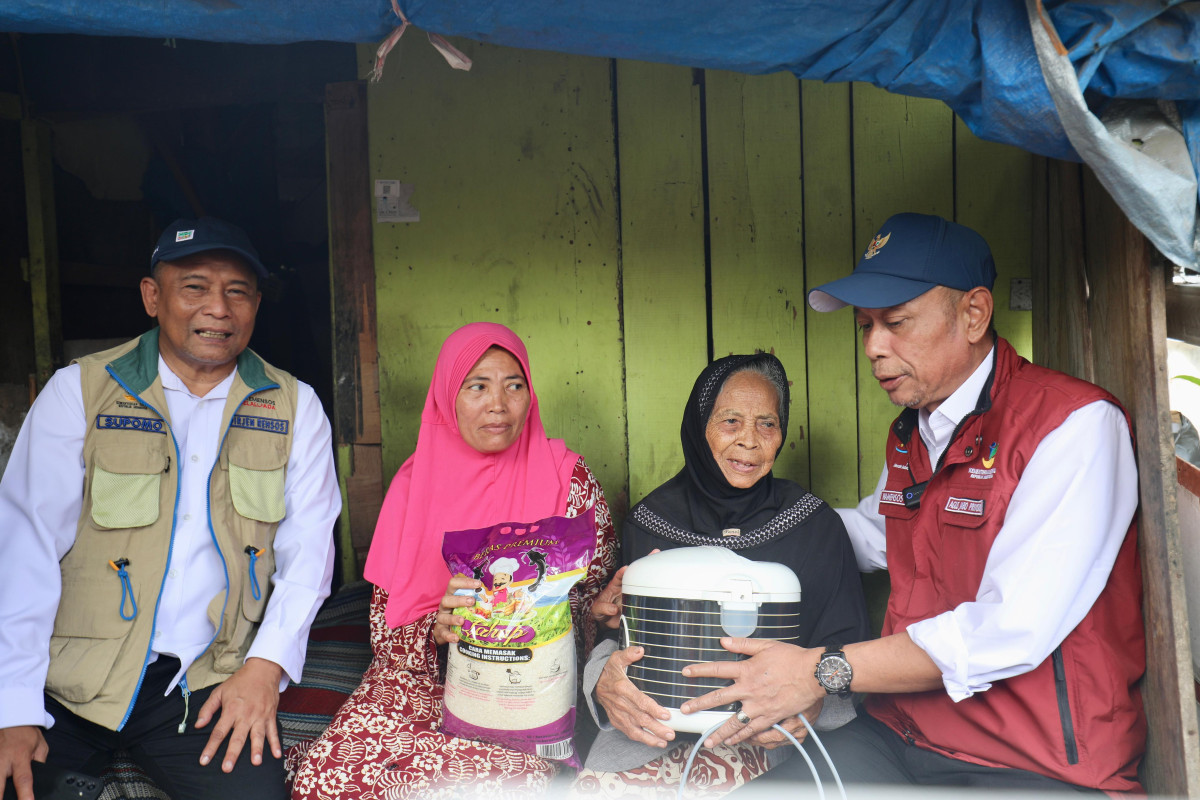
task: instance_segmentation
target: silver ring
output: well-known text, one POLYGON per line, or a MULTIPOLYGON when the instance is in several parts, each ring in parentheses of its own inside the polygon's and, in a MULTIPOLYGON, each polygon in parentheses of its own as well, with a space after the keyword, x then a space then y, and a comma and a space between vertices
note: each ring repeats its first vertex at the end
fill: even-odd
POLYGON ((743 725, 748 725, 751 721, 751 717, 747 715, 744 711, 739 711, 736 715, 736 720, 743 725))

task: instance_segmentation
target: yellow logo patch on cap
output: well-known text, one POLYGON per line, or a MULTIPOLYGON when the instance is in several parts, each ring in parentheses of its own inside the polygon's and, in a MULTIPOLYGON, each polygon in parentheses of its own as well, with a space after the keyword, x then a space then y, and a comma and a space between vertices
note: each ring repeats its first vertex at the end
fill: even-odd
POLYGON ((885 235, 877 235, 869 244, 864 254, 864 259, 871 259, 885 246, 890 238, 891 234, 885 235))
POLYGON ((178 231, 176 235, 175 240, 177 243, 193 239, 195 230, 178 231))

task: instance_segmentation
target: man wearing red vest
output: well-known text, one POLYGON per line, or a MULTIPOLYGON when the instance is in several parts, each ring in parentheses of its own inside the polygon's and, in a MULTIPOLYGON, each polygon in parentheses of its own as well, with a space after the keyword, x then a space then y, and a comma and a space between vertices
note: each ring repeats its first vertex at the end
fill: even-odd
MULTIPOLYGON (((1146 664, 1136 534, 1137 479, 1128 416, 1113 396, 1092 384, 1028 363, 992 328, 994 265, 987 243, 974 231, 938 217, 900 213, 883 224, 850 276, 810 291, 809 304, 819 312, 852 305, 873 375, 893 403, 904 409, 889 430, 883 472, 874 492, 855 508, 840 510, 854 543, 861 570, 889 569, 891 590, 881 639, 818 651, 761 640, 725 640, 729 649, 752 656, 747 661, 688 666, 685 675, 730 677, 734 684, 685 705, 684 712, 740 700, 743 711, 710 737, 710 743, 740 741, 797 712, 813 718, 825 694, 868 693, 858 720, 822 738, 843 779, 854 782, 1012 788, 1141 791, 1136 772, 1145 746, 1146 726, 1138 684, 1146 664)), ((809 775, 803 760, 794 759, 767 776, 800 778, 809 775)))

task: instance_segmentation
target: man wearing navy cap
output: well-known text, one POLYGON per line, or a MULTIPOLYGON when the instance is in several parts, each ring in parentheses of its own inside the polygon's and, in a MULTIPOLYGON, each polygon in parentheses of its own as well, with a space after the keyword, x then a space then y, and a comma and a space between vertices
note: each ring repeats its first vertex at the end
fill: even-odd
MULTIPOLYGON (((888 433, 883 471, 875 491, 854 509, 841 509, 862 570, 889 569, 891 591, 881 639, 818 651, 763 641, 731 640, 729 649, 753 656, 746 662, 689 666, 684 673, 734 678, 735 684, 684 706, 685 712, 740 699, 751 724, 729 721, 710 740, 738 742, 797 712, 813 716, 825 694, 868 693, 860 718, 822 738, 844 780, 873 783, 1140 792, 1137 773, 1147 734, 1138 684, 1145 664, 1140 571, 1136 542, 1137 479, 1128 418, 1116 399, 1099 387, 1026 362, 992 328, 994 264, 986 241, 966 227, 930 215, 898 214, 881 226, 851 275, 811 290, 808 303, 819 312, 852 306, 874 377, 901 412, 888 433), (791 676, 755 685, 752 675, 791 676)), ((806 777, 808 767, 795 758, 766 777, 806 777)))
POLYGON ((260 302, 259 281, 268 274, 243 230, 226 222, 211 217, 177 221, 162 234, 140 287, 146 311, 159 325, 130 343, 81 359, 53 375, 27 415, 0 486, 0 562, 11 567, 0 585, 0 786, 11 777, 21 800, 32 800, 31 760, 99 776, 116 749, 126 750, 173 799, 239 797, 286 798, 276 713, 279 691, 301 676, 309 627, 329 589, 333 564, 332 525, 340 510, 328 421, 311 388, 262 360, 247 348, 260 302))

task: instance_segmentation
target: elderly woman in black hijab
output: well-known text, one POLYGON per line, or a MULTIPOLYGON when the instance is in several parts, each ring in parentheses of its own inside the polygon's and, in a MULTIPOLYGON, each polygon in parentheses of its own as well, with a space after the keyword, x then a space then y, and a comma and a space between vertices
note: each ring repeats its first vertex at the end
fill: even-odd
MULTIPOLYGON (((853 550, 838 514, 799 484, 772 475, 772 465, 786 438, 790 397, 784 366, 771 354, 727 356, 712 363, 699 375, 685 409, 681 429, 684 469, 632 508, 623 526, 623 564, 659 550, 700 545, 724 546, 751 560, 783 563, 795 572, 803 589, 799 642, 808 647, 845 644, 869 638, 869 622, 853 550)), ((595 648, 585 670, 584 690, 601 730, 571 791, 573 795, 650 796, 677 784, 694 737, 678 737, 665 723, 669 712, 633 685, 625 675, 626 668, 643 656, 640 647, 619 650, 611 639, 595 648)), ((780 732, 768 730, 743 745, 702 750, 688 780, 714 793, 733 789, 771 767, 770 751, 784 743, 776 758, 787 757, 791 746, 780 732)), ((819 730, 837 727, 855 717, 850 696, 827 697, 813 726, 819 730)), ((592 608, 597 620, 615 629, 620 617, 620 571, 592 608)), ((797 717, 783 723, 799 740, 806 732, 797 717)))

